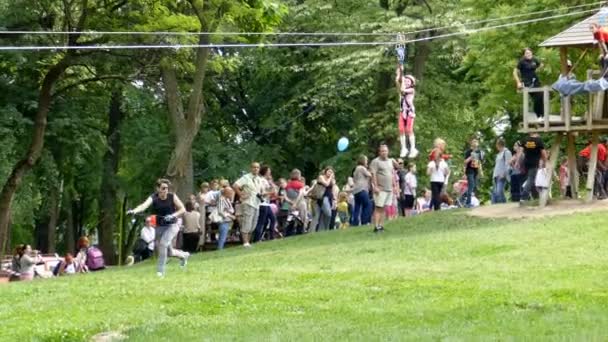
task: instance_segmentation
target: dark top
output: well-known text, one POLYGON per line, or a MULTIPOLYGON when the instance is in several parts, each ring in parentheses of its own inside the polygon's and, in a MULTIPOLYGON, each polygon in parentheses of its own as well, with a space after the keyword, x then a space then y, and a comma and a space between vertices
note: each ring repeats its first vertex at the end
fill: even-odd
POLYGON ((174 202, 174 196, 172 193, 168 193, 166 200, 161 200, 157 192, 152 195, 152 211, 154 215, 157 215, 158 224, 162 226, 168 224, 164 220, 164 216, 168 215, 173 214, 176 210, 174 202))
POLYGON ((398 174, 397 172, 399 182, 400 194, 404 196, 404 192, 407 186, 406 183, 406 179, 407 171, 404 169, 398 170, 398 174))
POLYGON ((541 64, 539 60, 535 58, 529 60, 525 58, 521 58, 517 66, 519 70, 521 75, 521 79, 525 87, 538 87, 541 85, 537 75, 536 74, 536 70, 541 64))
POLYGON ((524 165, 527 170, 531 169, 538 168, 541 157, 541 153, 545 148, 543 141, 540 137, 533 137, 528 136, 521 143, 524 149, 524 165))
POLYGON ((478 149, 473 150, 469 148, 465 151, 465 155, 464 158, 466 159, 470 157, 474 157, 466 164, 466 168, 465 172, 468 176, 468 174, 472 174, 477 175, 481 164, 483 161, 483 156, 482 152, 478 149))

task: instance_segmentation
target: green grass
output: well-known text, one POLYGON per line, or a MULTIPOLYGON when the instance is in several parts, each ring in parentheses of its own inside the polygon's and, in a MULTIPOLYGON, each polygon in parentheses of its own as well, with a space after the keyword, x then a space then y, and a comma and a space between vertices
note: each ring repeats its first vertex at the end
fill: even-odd
POLYGON ((378 236, 363 228, 324 233, 257 245, 251 251, 239 248, 193 256, 186 271, 179 270, 177 260, 170 262, 166 279, 157 279, 153 263, 81 276, 28 283, 14 283, 0 287, 0 336, 6 341, 30 341, 86 340, 98 332, 120 331, 132 341, 237 340, 291 341, 332 340, 384 341, 389 340, 608 340, 608 264, 606 215, 602 213, 565 216, 542 220, 483 220, 466 217, 461 211, 395 221, 387 225, 387 232, 378 236))

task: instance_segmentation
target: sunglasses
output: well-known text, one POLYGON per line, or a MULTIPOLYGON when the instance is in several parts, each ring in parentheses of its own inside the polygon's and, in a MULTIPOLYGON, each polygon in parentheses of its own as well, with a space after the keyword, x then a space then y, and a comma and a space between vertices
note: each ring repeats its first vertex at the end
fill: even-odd
POLYGON ((168 190, 168 187, 166 186, 162 187, 160 187, 160 190, 168 190))

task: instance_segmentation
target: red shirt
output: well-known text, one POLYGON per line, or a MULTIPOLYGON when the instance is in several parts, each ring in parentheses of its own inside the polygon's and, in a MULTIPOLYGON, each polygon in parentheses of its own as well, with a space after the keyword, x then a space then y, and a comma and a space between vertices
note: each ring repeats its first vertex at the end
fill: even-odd
MULTIPOLYGON (((435 154, 437 153, 437 149, 434 149, 430 152, 429 157, 429 161, 434 161, 435 159, 435 154)), ((442 154, 442 160, 443 158, 446 162, 447 161, 452 158, 452 155, 448 154, 442 154)))
POLYGON ((608 29, 603 27, 600 27, 598 31, 593 34, 595 39, 601 42, 608 42, 608 29))
POLYGON ((301 181, 297 180, 290 180, 287 184, 285 188, 287 190, 292 189, 299 192, 305 185, 301 181))
MULTIPOLYGON (((605 145, 600 143, 599 145, 598 143, 598 160, 602 162, 606 161, 608 151, 605 145)), ((591 151, 591 145, 589 145, 579 153, 579 157, 580 156, 586 159, 590 159, 591 151)))

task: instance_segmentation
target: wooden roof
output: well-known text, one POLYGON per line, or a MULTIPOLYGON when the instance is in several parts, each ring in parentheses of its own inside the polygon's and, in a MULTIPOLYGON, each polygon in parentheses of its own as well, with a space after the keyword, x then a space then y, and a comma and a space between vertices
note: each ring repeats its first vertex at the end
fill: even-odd
POLYGON ((584 48, 593 45, 594 39, 592 34, 589 28, 592 23, 599 23, 600 19, 600 11, 564 31, 546 40, 538 46, 545 47, 573 47, 584 48))

